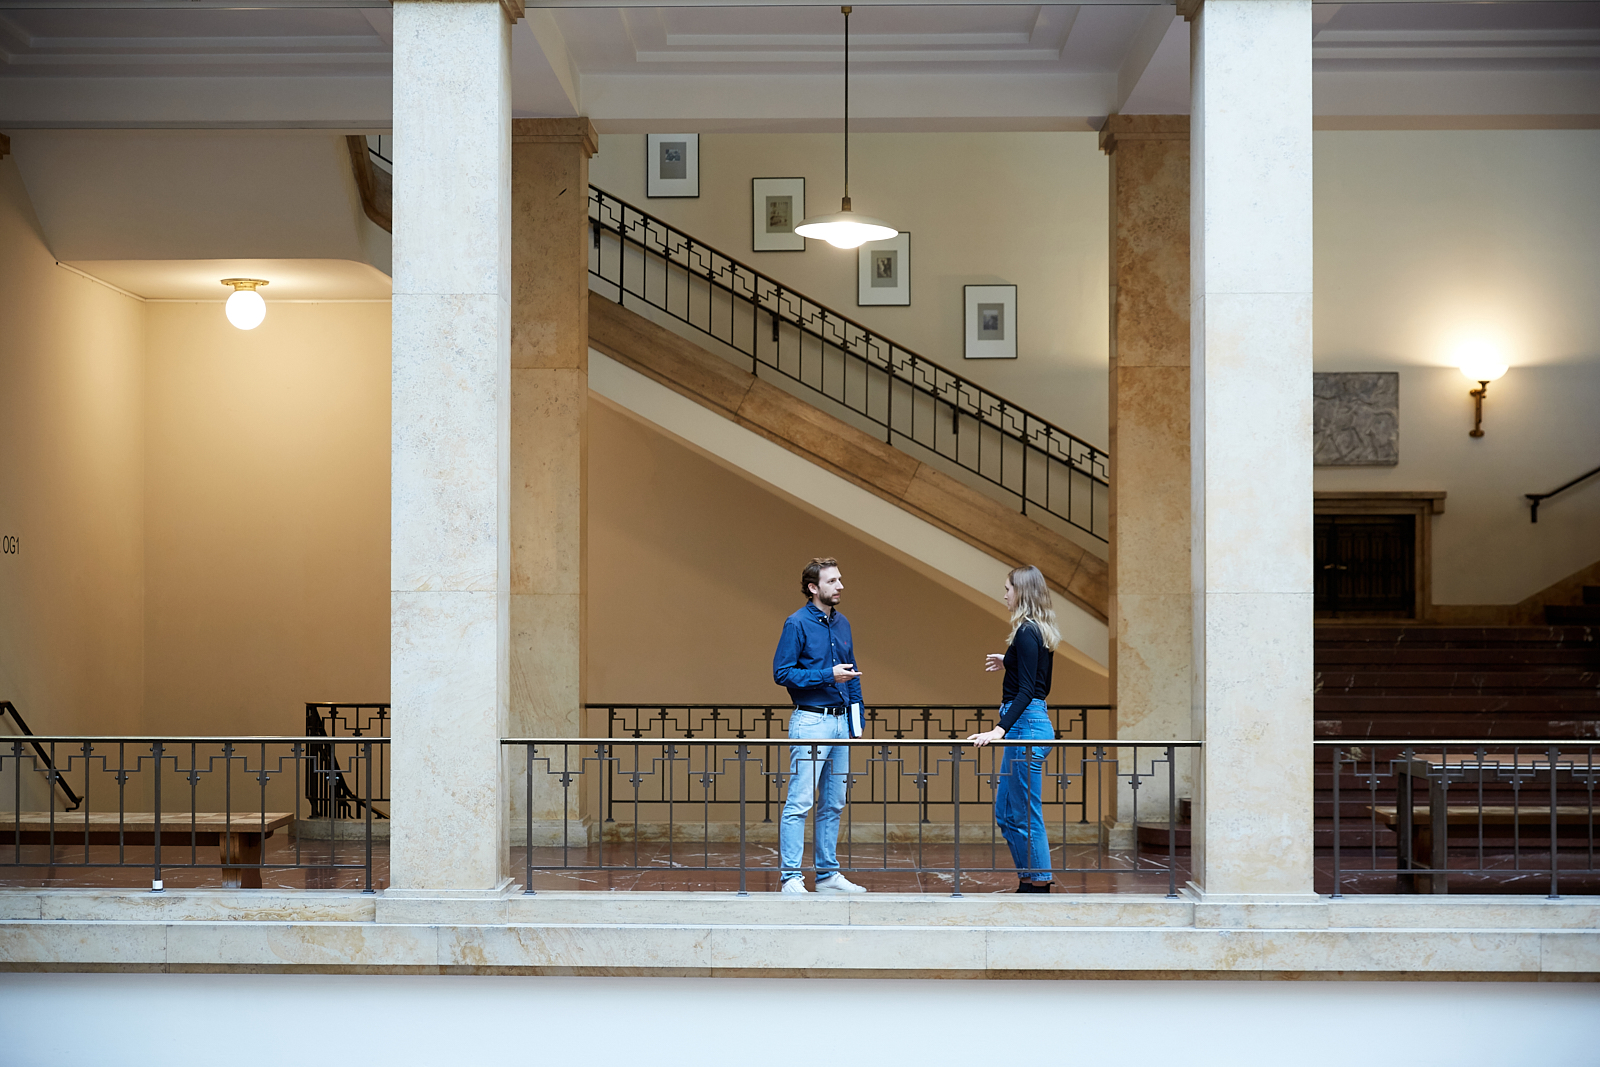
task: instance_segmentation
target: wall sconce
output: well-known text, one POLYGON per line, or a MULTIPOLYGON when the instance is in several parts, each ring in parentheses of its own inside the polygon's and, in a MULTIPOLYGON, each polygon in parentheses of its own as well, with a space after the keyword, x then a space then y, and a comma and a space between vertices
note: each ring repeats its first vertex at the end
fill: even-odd
POLYGON ((225 304, 225 313, 231 324, 242 330, 251 330, 259 326, 264 319, 266 312, 264 300, 256 290, 270 282, 257 279, 231 278, 222 280, 221 284, 234 287, 234 291, 225 304))
POLYGON ((1475 420, 1474 427, 1468 434, 1472 437, 1483 437, 1485 432, 1481 429, 1483 401, 1486 396, 1488 384, 1502 377, 1508 371, 1506 365, 1494 361, 1492 354, 1484 353, 1476 353, 1465 358, 1459 368, 1462 374, 1470 381, 1478 381, 1479 388, 1468 391, 1475 403, 1475 420))

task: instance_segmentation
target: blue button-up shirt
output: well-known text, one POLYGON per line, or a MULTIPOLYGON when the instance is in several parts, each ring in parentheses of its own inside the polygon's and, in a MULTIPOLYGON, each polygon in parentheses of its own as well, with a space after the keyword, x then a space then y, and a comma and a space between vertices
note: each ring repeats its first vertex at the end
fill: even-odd
POLYGON ((793 703, 820 706, 845 705, 862 702, 860 679, 851 679, 844 683, 833 682, 833 667, 838 664, 855 662, 850 624, 842 613, 834 611, 831 615, 809 603, 784 620, 774 657, 773 676, 776 683, 787 688, 793 703))

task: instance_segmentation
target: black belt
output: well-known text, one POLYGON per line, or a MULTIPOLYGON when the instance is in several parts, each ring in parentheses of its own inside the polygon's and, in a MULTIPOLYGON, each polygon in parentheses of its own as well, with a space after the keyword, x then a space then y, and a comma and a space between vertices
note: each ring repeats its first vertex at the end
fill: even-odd
POLYGON ((841 705, 826 706, 796 705, 797 710, 806 711, 829 715, 844 715, 848 710, 847 706, 841 705))

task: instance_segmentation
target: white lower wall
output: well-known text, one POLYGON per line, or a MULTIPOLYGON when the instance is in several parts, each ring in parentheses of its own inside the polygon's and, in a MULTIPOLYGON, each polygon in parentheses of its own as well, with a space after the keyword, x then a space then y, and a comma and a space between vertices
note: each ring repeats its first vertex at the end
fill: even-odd
POLYGON ((1591 1064, 1600 1023, 1600 985, 1544 983, 709 979, 324 975, 0 974, 0 1024, 7 1063, 107 1063, 136 1067, 216 1060, 243 1067, 301 1060, 313 1049, 337 1050, 339 1060, 392 1065, 486 1063, 642 1063, 705 1067, 766 1061, 942 1065, 1016 1061, 1064 1065, 1103 1055, 1105 1062, 1181 1062, 1191 1067, 1346 1066, 1380 1049, 1414 1063, 1591 1064))

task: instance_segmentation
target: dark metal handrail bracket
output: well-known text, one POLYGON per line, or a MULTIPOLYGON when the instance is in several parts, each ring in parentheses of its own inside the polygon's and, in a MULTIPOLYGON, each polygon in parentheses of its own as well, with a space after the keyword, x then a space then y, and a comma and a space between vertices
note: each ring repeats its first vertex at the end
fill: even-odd
POLYGON ((1600 473, 1600 465, 1546 493, 1533 493, 1525 494, 1526 499, 1530 500, 1530 519, 1531 523, 1537 523, 1539 507, 1542 502, 1559 494, 1600 473))
POLYGON ((1108 454, 1020 406, 912 351, 606 192, 589 187, 589 217, 592 230, 591 275, 608 284, 599 291, 619 303, 639 301, 751 360, 751 371, 801 389, 913 455, 934 455, 996 490, 1024 514, 1051 516, 1105 543, 1108 532, 1108 454))

